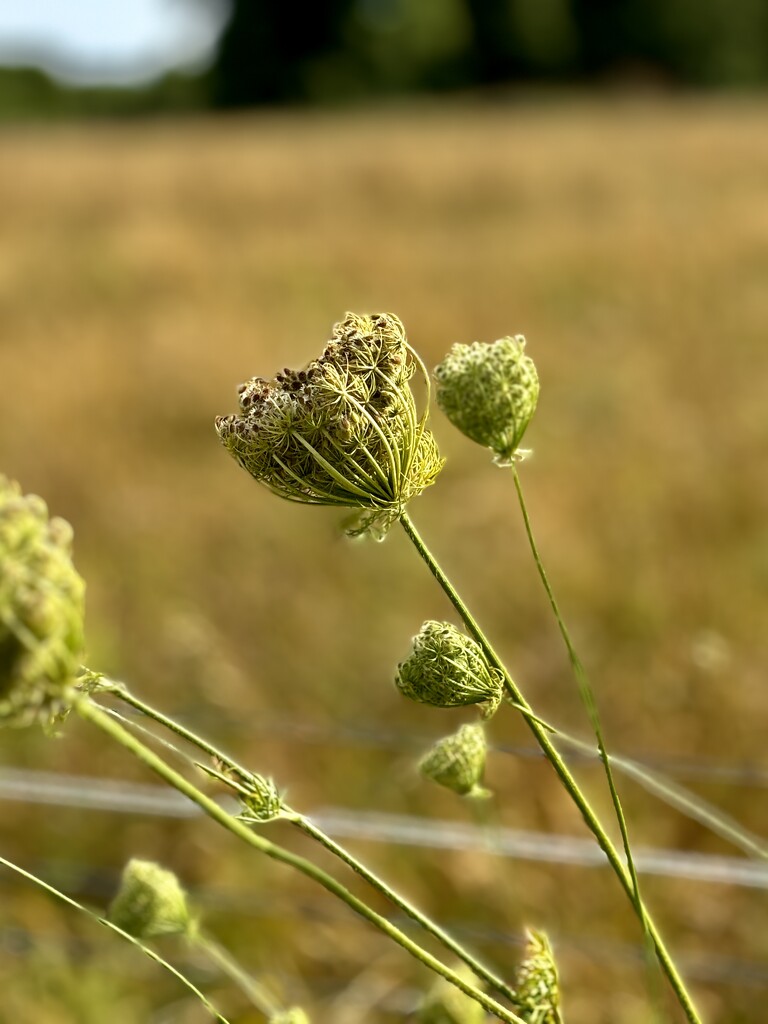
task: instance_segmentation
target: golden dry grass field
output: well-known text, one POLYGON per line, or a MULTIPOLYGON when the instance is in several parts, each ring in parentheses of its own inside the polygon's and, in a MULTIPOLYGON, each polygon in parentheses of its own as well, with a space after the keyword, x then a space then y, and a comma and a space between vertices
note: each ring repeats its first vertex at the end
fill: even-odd
MULTIPOLYGON (((77 563, 88 582, 89 661, 220 742, 251 767, 273 776, 302 811, 336 808, 476 823, 472 808, 418 779, 412 765, 420 749, 470 716, 406 704, 392 685, 393 670, 424 618, 453 618, 450 607, 398 529, 380 544, 344 541, 336 512, 283 503, 247 478, 216 442, 212 417, 234 410, 237 382, 313 358, 344 311, 392 310, 430 366, 453 344, 524 332, 543 381, 539 409, 525 440, 535 455, 521 467, 532 518, 551 577, 597 691, 610 749, 648 760, 758 833, 766 831, 765 723, 768 712, 768 101, 647 99, 411 107, 375 113, 257 115, 226 120, 3 129, 0 139, 0 468, 74 524, 77 563)), ((431 979, 320 889, 246 853, 206 822, 4 801, 0 850, 88 903, 105 906, 122 865, 131 854, 156 859, 175 870, 202 904, 210 928, 281 997, 304 1005, 318 1024, 403 1021, 431 979)), ((486 850, 461 851, 348 839, 358 853, 507 972, 516 961, 524 924, 546 928, 558 949, 568 1024, 644 1024, 652 1019, 638 928, 613 877, 602 868, 499 857, 481 831, 486 850)), ((511 479, 435 412, 434 428, 448 461, 440 479, 410 511, 540 714, 584 736, 589 728, 526 546, 511 479)), ((69 1024, 202 1021, 204 1011, 150 962, 4 872, 0 901, 0 1024, 69 1024)), ((768 1006, 768 897, 765 886, 646 874, 644 890, 710 1024, 760 1024, 768 1006)), ((511 709, 493 719, 487 781, 497 794, 489 819, 504 826, 583 838, 588 834, 511 709)), ((82 723, 71 721, 57 739, 3 732, 2 765, 151 784, 146 772, 82 723)), ((624 779, 621 786, 636 847, 747 860, 731 846, 624 779)), ((238 1024, 262 1020, 205 966, 168 943, 163 950, 190 970, 238 1024)), ((601 811, 610 812, 597 768, 574 765, 601 811)), ((308 853, 281 825, 273 836, 308 853)))

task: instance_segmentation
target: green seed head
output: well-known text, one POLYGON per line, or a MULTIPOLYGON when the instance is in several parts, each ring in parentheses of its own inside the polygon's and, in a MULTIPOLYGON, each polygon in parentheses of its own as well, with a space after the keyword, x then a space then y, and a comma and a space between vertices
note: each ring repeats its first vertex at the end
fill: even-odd
POLYGON ((71 557, 72 529, 63 519, 49 519, 46 504, 36 495, 23 496, 18 486, 0 476, 0 724, 23 726, 36 722, 47 725, 65 713, 72 699, 73 685, 83 654, 84 582, 74 568, 71 557))
MULTIPOLYGON (((462 992, 444 979, 440 979, 427 994, 418 1011, 416 1019, 421 1024, 482 1024, 487 1018, 483 1007, 473 999, 462 992)), ((471 971, 462 964, 455 972, 466 980, 476 984, 476 979, 471 971)))
POLYGON ((513 459, 536 407, 539 391, 539 381, 533 361, 524 354, 525 338, 519 336, 502 338, 494 343, 456 344, 434 371, 437 403, 451 422, 470 439, 492 450, 500 462, 513 459))
POLYGON ((403 695, 415 701, 444 708, 484 703, 483 717, 490 717, 498 707, 503 694, 503 681, 501 675, 489 666, 479 645, 448 622, 426 621, 414 639, 411 654, 398 666, 396 685, 403 695))
POLYGON ((382 535, 412 498, 434 482, 443 464, 427 424, 427 410, 420 417, 408 382, 418 367, 428 388, 430 383, 420 361, 408 344, 402 323, 392 314, 357 315, 349 312, 335 327, 322 355, 300 371, 285 369, 269 381, 257 376, 239 387, 240 413, 216 419, 216 427, 220 440, 244 469, 282 498, 303 503, 351 507, 363 511, 358 528, 349 532, 377 531, 382 535))
POLYGON ((489 795, 487 790, 480 785, 485 767, 487 748, 484 729, 481 724, 465 724, 455 733, 438 741, 419 763, 420 771, 427 777, 461 795, 480 797, 489 795))
POLYGON ((108 919, 124 931, 138 939, 147 939, 166 934, 189 934, 194 926, 187 904, 186 896, 174 874, 153 862, 131 859, 124 869, 120 888, 108 910, 108 919))
POLYGON ((560 1024, 560 999, 558 973, 552 949, 547 936, 542 932, 529 930, 527 934, 528 940, 524 959, 517 971, 516 986, 520 1013, 529 1024, 560 1024))

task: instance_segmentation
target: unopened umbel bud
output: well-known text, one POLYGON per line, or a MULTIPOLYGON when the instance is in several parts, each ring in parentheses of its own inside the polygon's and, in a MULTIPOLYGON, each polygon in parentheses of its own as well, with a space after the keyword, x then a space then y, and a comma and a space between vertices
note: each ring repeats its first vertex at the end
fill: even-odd
POLYGON ((45 725, 66 711, 71 701, 74 681, 83 655, 84 582, 73 566, 71 555, 72 529, 63 519, 49 519, 46 504, 36 495, 23 496, 18 486, 0 476, 0 724, 27 725, 36 721, 45 725))
POLYGON ((474 797, 488 796, 489 792, 480 785, 485 767, 487 747, 484 728, 479 724, 466 724, 461 726, 457 732, 438 741, 420 762, 419 767, 422 774, 443 786, 459 794, 474 797))
POLYGON ((533 361, 524 354, 525 338, 519 335, 504 338, 492 343, 455 344, 433 373, 437 384, 436 399, 439 406, 452 423, 470 439, 492 450, 501 462, 513 458, 536 407, 539 391, 538 376, 533 361))
POLYGON ((496 710, 503 696, 503 679, 498 671, 490 667, 478 643, 447 622, 427 621, 413 640, 412 653, 398 666, 396 685, 403 695, 418 702, 444 708, 484 703, 483 717, 490 717, 496 710))
POLYGON ((166 934, 189 934, 194 924, 189 911, 185 894, 174 874, 153 862, 131 859, 123 871, 120 889, 109 907, 108 919, 124 931, 138 939, 147 939, 166 934))

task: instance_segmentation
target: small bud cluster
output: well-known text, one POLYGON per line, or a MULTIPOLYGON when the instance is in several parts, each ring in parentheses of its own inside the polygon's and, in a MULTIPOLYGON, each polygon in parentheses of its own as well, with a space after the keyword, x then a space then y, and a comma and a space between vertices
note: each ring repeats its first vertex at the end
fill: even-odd
POLYGON ((558 974, 553 952, 547 936, 542 932, 529 930, 525 957, 517 972, 516 989, 519 1012, 528 1024, 561 1024, 559 983, 558 974))
POLYGON ((138 939, 148 939, 162 935, 175 934, 189 935, 194 928, 194 922, 190 914, 185 894, 173 873, 152 862, 132 858, 127 864, 123 872, 120 888, 108 910, 108 919, 124 931, 138 939))
POLYGON ((419 770, 427 777, 458 794, 473 797, 483 797, 490 794, 481 785, 485 767, 487 748, 484 727, 480 724, 465 724, 455 733, 438 741, 419 763, 419 770))
POLYGON ((455 344, 434 373, 437 384, 436 399, 439 406, 454 426, 472 440, 492 450, 500 462, 507 462, 513 458, 536 407, 539 391, 539 381, 533 361, 524 354, 525 339, 519 335, 501 339, 492 344, 475 342, 469 345, 455 344))
POLYGON ((366 511, 358 533, 370 528, 385 532, 409 500, 435 481, 442 465, 434 438, 426 426, 427 412, 419 418, 408 382, 418 364, 399 319, 391 314, 357 315, 349 312, 335 327, 323 354, 300 371, 285 369, 271 380, 255 377, 239 387, 240 413, 216 418, 216 428, 221 441, 243 468, 279 496, 297 502, 358 508, 366 511))
POLYGON ((284 806, 282 798, 273 780, 257 775, 251 775, 248 780, 247 787, 247 794, 243 793, 243 787, 241 783, 240 791, 244 809, 240 816, 241 820, 254 823, 265 823, 283 816, 284 806))
POLYGON ((500 673, 489 665, 478 643, 447 622, 427 621, 413 640, 411 653, 397 668, 396 685, 403 695, 418 702, 444 708, 484 703, 483 717, 489 718, 496 710, 503 696, 503 679, 500 673))
POLYGON ((45 725, 67 711, 83 652, 84 582, 74 568, 71 557, 72 529, 63 519, 49 519, 46 504, 36 495, 23 496, 18 486, 0 476, 0 724, 22 726, 37 722, 45 725))

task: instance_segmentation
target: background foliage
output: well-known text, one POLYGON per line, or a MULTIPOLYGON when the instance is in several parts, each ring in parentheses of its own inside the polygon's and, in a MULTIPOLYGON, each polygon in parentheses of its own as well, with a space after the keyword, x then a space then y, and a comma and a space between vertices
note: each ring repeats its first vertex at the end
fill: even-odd
MULTIPOLYGON (((768 6, 761 0, 330 0, 297 8, 277 1, 234 0, 210 67, 185 74, 173 73, 139 89, 74 87, 52 80, 42 71, 20 67, 0 71, 0 118, 95 116, 130 116, 150 112, 240 108, 264 104, 349 104, 374 97, 507 87, 577 84, 645 87, 658 90, 723 87, 742 89, 763 86, 768 78, 768 6)), ((185 0, 189 5, 207 3, 218 11, 222 0, 185 0)))

